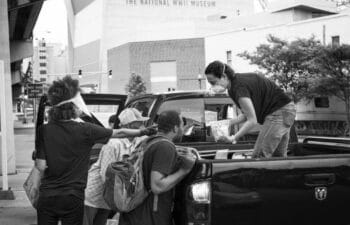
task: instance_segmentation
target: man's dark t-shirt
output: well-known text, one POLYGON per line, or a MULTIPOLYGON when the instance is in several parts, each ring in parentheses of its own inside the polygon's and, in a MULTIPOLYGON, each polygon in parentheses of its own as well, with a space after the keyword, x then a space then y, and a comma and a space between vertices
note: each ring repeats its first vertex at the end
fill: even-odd
MULTIPOLYGON (((122 213, 121 215, 119 224, 124 225, 169 225, 173 224, 172 219, 172 211, 174 195, 174 189, 158 195, 158 201, 154 206, 155 197, 152 192, 141 205, 134 210, 128 213, 122 213), (156 206, 156 209, 153 207, 156 206)), ((175 172, 178 166, 178 156, 176 150, 175 145, 166 141, 161 141, 161 142, 153 144, 146 152, 144 156, 143 167, 145 187, 149 190, 151 190, 150 183, 151 171, 156 171, 165 175, 169 175, 175 172)))
POLYGON ((106 144, 112 135, 112 130, 101 127, 91 123, 82 123, 74 121, 65 121, 63 122, 50 122, 40 128, 37 152, 37 158, 46 160, 48 168, 45 171, 40 188, 40 195, 44 197, 72 194, 82 199, 84 198, 84 190, 86 186, 90 155, 90 151, 95 143, 99 143, 106 144))
POLYGON ((238 107, 240 108, 239 102, 239 98, 244 97, 250 97, 254 106, 257 119, 258 123, 263 124, 266 116, 270 114, 291 102, 291 99, 286 95, 282 89, 277 86, 274 82, 264 77, 254 73, 236 73, 234 78, 231 81, 231 87, 228 91, 230 96, 238 107))

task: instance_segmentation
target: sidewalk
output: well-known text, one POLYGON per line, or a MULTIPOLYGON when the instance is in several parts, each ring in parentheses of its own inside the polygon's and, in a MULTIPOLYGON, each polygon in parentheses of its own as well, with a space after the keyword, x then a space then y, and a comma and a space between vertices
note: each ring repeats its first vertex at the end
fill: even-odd
POLYGON ((28 119, 28 122, 24 124, 23 122, 18 120, 14 120, 14 129, 21 129, 30 128, 34 128, 35 126, 35 124, 30 120, 32 119, 28 119))
MULTIPOLYGON (((14 193, 15 197, 15 200, 0 200, 0 225, 32 225, 36 224, 36 211, 31 205, 27 197, 23 188, 23 184, 29 173, 27 172, 22 172, 15 175, 9 175, 8 178, 9 182, 9 186, 14 193)), ((0 179, 0 186, 2 186, 2 179, 0 179)))
MULTIPOLYGON (((0 225, 32 225, 36 224, 36 211, 31 205, 27 197, 23 188, 23 184, 25 181, 33 165, 33 162, 31 158, 32 153, 34 149, 34 124, 32 123, 23 124, 21 121, 14 121, 15 135, 16 160, 17 174, 8 176, 9 186, 13 192, 15 196, 15 200, 0 200, 0 225)), ((2 187, 2 176, 0 176, 0 187, 2 187)))
MULTIPOLYGON (((23 188, 23 184, 29 174, 29 172, 22 172, 24 173, 19 173, 15 175, 10 175, 8 176, 9 186, 13 192, 15 196, 15 200, 1 200, 0 204, 0 208, 5 208, 28 207, 32 207, 31 204, 28 199, 23 188)), ((2 179, 0 179, 0 186, 2 186, 2 179)))

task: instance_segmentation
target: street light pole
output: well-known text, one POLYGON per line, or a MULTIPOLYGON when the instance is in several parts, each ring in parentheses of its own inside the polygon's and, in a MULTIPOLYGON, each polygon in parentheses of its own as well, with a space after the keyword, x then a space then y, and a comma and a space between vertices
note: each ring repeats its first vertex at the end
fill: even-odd
POLYGON ((202 74, 199 73, 198 76, 199 88, 201 91, 202 87, 202 82, 203 78, 202 74))

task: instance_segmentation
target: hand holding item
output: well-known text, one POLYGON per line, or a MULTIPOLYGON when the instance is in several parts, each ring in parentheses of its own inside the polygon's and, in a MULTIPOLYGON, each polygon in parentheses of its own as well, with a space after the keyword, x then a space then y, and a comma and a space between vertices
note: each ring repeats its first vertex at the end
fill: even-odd
POLYGON ((158 130, 156 125, 152 125, 154 126, 151 126, 141 130, 140 133, 141 136, 147 135, 148 136, 155 135, 157 133, 157 129, 158 130))
POLYGON ((177 147, 177 151, 179 156, 180 162, 180 168, 186 172, 187 173, 189 173, 192 169, 194 165, 197 158, 196 155, 191 152, 191 148, 184 147, 178 146, 177 147))
POLYGON ((187 173, 189 173, 192 169, 195 164, 196 158, 191 154, 187 154, 189 155, 179 155, 179 156, 181 160, 181 169, 185 171, 187 173))
POLYGON ((229 143, 236 144, 237 142, 236 138, 233 134, 233 136, 221 136, 218 138, 218 142, 229 143))

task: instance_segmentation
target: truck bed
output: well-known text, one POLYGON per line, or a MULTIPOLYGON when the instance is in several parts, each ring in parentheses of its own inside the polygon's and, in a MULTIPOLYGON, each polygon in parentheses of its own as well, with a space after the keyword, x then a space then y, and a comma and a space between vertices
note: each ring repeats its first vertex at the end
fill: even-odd
MULTIPOLYGON (((227 159, 215 159, 216 153, 198 161, 194 170, 177 188, 175 210, 177 216, 176 224, 212 224, 223 225, 227 224, 244 225, 295 225, 350 225, 348 210, 350 203, 350 140, 340 140, 314 139, 309 138, 300 143, 289 145, 289 156, 285 158, 251 159, 247 153, 252 150, 252 145, 231 145, 227 159), (205 203, 194 201, 192 186, 199 183, 206 184, 210 189, 210 201, 205 203), (230 159, 236 154, 246 154, 248 157, 230 159)), ((209 150, 201 149, 203 153, 209 150)), ((216 152, 222 149, 210 150, 216 152)), ((218 146, 226 148, 230 146, 218 146)))

